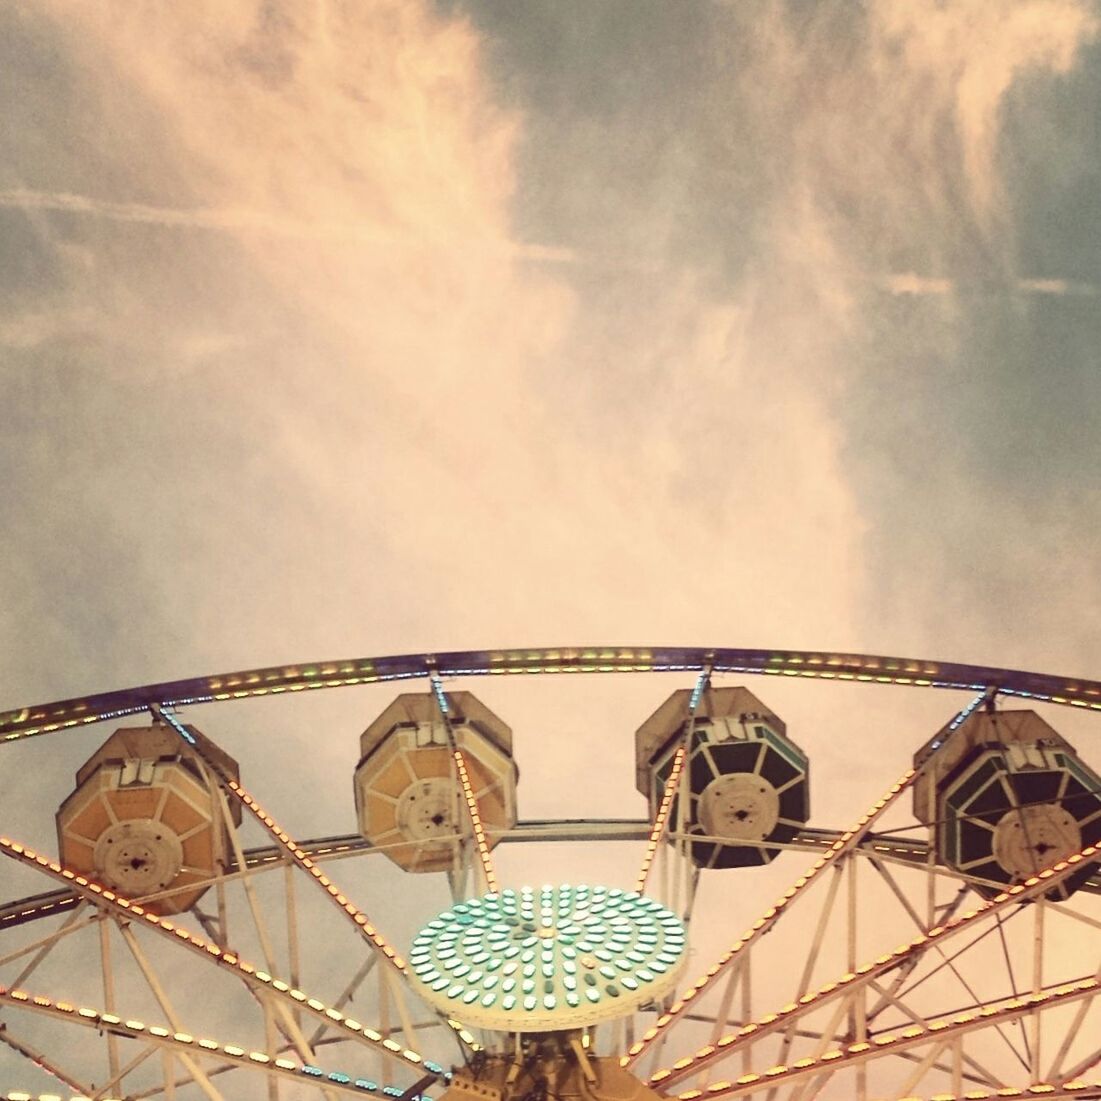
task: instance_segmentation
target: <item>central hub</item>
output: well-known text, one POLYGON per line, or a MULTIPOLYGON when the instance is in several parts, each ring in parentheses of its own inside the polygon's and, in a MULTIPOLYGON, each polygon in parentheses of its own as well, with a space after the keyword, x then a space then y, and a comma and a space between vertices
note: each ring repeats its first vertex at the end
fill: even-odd
POLYGON ((524 1036, 519 1055, 489 1055, 472 1066, 457 1069, 447 1090, 439 1101, 520 1101, 540 1097, 553 1101, 580 1101, 585 1098, 598 1098, 602 1101, 661 1101, 661 1096, 621 1066, 616 1058, 594 1057, 586 1052, 573 1032, 524 1036))
POLYGON ((615 888, 565 885, 502 891, 456 904, 433 920, 415 938, 409 956, 413 979, 428 1002, 465 1024, 508 1032, 551 1032, 574 1029, 631 1014, 640 1006, 670 992, 685 962, 685 932, 679 918, 652 899, 615 888))

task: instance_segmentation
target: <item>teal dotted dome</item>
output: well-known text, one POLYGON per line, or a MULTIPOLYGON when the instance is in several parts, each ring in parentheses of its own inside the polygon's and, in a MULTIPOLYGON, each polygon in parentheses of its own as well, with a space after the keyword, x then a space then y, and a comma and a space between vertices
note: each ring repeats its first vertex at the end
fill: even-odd
POLYGON ((576 1028, 632 1013, 640 1005, 670 992, 686 960, 684 927, 675 915, 650 898, 616 888, 564 885, 501 891, 454 905, 427 924, 414 940, 409 955, 410 972, 426 999, 451 1017, 469 1025, 505 1031, 550 1031, 576 1028))

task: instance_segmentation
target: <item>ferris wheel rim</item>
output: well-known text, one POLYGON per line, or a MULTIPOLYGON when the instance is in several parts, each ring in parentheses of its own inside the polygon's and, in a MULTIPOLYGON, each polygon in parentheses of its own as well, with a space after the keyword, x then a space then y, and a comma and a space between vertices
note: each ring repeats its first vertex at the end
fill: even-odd
POLYGON ((714 674, 772 675, 848 683, 871 683, 999 694, 1101 712, 1101 681, 1024 670, 925 659, 819 650, 626 646, 584 646, 436 652, 298 663, 160 682, 0 711, 0 745, 164 707, 169 708, 310 690, 429 678, 576 673, 708 672, 714 674))

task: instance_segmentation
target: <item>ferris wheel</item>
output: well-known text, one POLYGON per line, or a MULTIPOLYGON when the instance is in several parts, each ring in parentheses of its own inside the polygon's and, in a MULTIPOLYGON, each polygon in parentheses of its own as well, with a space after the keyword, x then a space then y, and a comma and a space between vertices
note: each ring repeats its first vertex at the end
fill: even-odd
MULTIPOLYGON (((61 744, 79 749, 73 782, 54 804, 8 807, 0 832, 0 1098, 393 1098, 403 1101, 639 1101, 872 1099, 1101 1098, 1101 779, 1058 726, 1060 714, 1101 712, 1101 682, 926 660, 815 652, 688 648, 580 647, 384 657, 251 670, 89 696, 0 713, 4 771, 35 791, 61 744), (487 702, 496 681, 544 675, 565 692, 568 673, 665 674, 673 690, 621 721, 634 735, 633 762, 618 761, 649 809, 646 818, 518 815, 519 754, 512 727, 487 702), (807 682, 892 686, 899 697, 934 688, 953 700, 941 718, 841 820, 824 826, 813 817, 815 741, 766 702, 771 688, 807 682), (337 795, 284 768, 272 801, 249 777, 274 771, 235 755, 218 717, 242 701, 364 684, 395 695, 362 719, 356 766, 337 795), (322 817, 338 799, 357 824, 354 832, 299 837, 285 827, 309 802, 322 817), (539 853, 553 848, 569 875, 546 883, 539 853)), ((853 758, 854 790, 880 755, 853 758)), ((304 729, 300 752, 322 753, 317 730, 304 729)))

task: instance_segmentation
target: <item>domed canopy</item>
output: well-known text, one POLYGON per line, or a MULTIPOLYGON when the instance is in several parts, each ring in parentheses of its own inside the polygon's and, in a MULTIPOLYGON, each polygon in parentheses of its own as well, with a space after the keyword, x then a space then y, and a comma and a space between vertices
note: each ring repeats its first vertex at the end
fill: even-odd
POLYGON ((455 905, 427 924, 414 940, 409 956, 413 979, 428 1002, 464 1024, 511 1032, 545 1032, 574 1029, 623 1016, 671 991, 686 961, 685 930, 678 917, 650 898, 616 888, 565 885, 502 891, 455 905))

